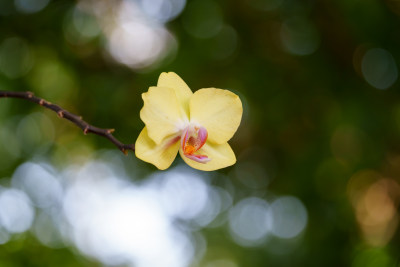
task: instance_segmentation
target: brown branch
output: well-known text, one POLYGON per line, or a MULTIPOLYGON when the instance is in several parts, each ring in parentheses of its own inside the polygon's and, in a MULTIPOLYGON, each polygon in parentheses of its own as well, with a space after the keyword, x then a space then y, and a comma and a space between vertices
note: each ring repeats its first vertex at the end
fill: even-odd
POLYGON ((82 119, 82 117, 76 115, 64 109, 57 105, 51 103, 41 98, 37 97, 31 92, 23 92, 1 91, 0 89, 0 98, 10 97, 15 98, 19 98, 27 100, 33 102, 53 111, 56 112, 59 117, 70 121, 82 129, 84 134, 92 133, 106 138, 119 148, 127 156, 128 150, 135 151, 135 147, 134 144, 124 144, 117 139, 113 135, 114 129, 104 129, 93 126, 88 123, 82 119))

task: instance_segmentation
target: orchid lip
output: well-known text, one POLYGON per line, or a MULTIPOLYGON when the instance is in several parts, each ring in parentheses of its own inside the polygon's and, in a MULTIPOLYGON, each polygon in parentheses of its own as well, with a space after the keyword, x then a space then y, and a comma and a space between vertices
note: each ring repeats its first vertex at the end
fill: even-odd
POLYGON ((205 155, 194 155, 196 154, 189 155, 185 154, 186 157, 200 163, 206 163, 210 161, 211 159, 209 158, 205 155))
POLYGON ((190 159, 200 163, 205 163, 211 160, 205 155, 195 154, 206 142, 208 136, 208 132, 204 127, 200 126, 189 125, 183 132, 181 139, 181 146, 184 156, 190 159))

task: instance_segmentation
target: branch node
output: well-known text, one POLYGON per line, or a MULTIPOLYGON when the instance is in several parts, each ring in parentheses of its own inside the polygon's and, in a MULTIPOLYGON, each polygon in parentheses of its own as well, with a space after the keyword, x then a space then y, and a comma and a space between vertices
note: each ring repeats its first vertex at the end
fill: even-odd
POLYGON ((33 92, 28 91, 27 94, 28 98, 32 98, 34 94, 33 92))
MULTIPOLYGON (((40 99, 39 103, 42 107, 44 105, 45 101, 44 99, 40 99)), ((31 95, 31 97, 32 97, 32 96, 31 95)))
POLYGON ((107 132, 109 134, 113 133, 114 131, 115 133, 115 129, 108 129, 107 132))
POLYGON ((64 116, 64 112, 61 110, 57 112, 57 115, 61 118, 65 117, 64 116))
POLYGON ((86 126, 83 132, 86 136, 87 135, 89 131, 89 126, 86 126))

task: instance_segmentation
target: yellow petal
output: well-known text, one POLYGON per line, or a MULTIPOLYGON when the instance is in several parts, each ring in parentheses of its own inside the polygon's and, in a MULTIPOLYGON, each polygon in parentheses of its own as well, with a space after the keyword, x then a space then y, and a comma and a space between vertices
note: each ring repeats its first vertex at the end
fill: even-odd
POLYGON ((192 92, 188 86, 176 73, 172 72, 163 72, 159 77, 157 86, 160 87, 172 88, 175 92, 182 109, 189 118, 189 101, 190 99, 193 94, 192 92))
POLYGON ((226 143, 234 134, 239 126, 243 111, 241 100, 237 95, 227 90, 211 88, 201 89, 194 93, 190 101, 190 121, 197 123, 206 128, 208 132, 208 137, 210 141, 219 144, 226 143))
POLYGON ((181 113, 176 95, 174 90, 170 88, 150 87, 147 93, 143 93, 142 96, 144 102, 144 106, 140 112, 140 117, 147 127, 148 135, 156 144, 160 144, 166 137, 176 133, 181 129, 186 116, 181 113))
POLYGON ((195 153, 208 156, 211 160, 205 163, 200 163, 190 159, 185 156, 181 148, 179 150, 180 155, 187 164, 193 168, 205 171, 211 171, 227 167, 232 165, 236 162, 236 158, 234 153, 228 143, 220 144, 214 144, 210 142, 206 142, 204 146, 199 150, 195 153))
POLYGON ((163 170, 167 169, 171 165, 175 158, 179 149, 179 140, 173 144, 169 144, 173 138, 166 138, 160 145, 156 145, 154 141, 150 139, 148 134, 146 126, 141 132, 135 144, 135 153, 136 157, 144 161, 155 165, 158 169, 163 170))

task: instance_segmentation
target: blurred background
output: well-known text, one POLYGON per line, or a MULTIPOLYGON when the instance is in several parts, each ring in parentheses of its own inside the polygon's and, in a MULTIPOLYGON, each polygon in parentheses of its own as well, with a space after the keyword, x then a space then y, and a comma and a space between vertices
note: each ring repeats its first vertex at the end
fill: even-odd
POLYGON ((106 139, 93 135, 86 136, 74 125, 39 106, 19 99, 0 99, 0 267, 41 266, 231 267, 284 266, 400 266, 399 206, 400 196, 400 98, 398 75, 400 59, 400 0, 117 0, 0 0, 0 90, 30 91, 79 115, 95 126, 116 129, 115 136, 125 143, 134 143, 143 125, 138 115, 143 103, 140 95, 156 83, 161 71, 174 71, 184 79, 192 90, 210 87, 229 89, 239 95, 244 105, 244 114, 240 128, 230 143, 239 160, 233 167, 209 173, 190 169, 178 156, 170 170, 162 171, 135 158, 132 152, 126 157, 106 139))

